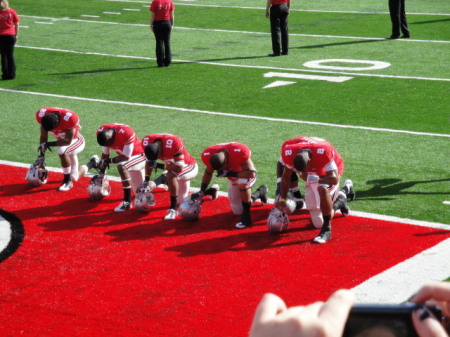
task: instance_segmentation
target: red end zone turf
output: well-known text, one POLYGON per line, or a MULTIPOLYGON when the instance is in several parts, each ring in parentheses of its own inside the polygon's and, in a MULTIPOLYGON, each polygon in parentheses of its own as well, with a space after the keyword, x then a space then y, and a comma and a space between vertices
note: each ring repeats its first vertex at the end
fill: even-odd
POLYGON ((63 193, 55 191, 63 176, 51 171, 48 185, 31 189, 24 180, 26 169, 0 165, 0 208, 17 215, 26 229, 23 245, 10 257, 0 264, 1 282, 0 292, 1 306, 0 331, 1 336, 193 336, 246 336, 257 304, 264 292, 274 292, 286 300, 289 306, 325 299, 337 288, 350 288, 449 237, 450 233, 429 228, 356 217, 338 217, 333 220, 333 239, 325 245, 315 245, 310 243, 318 231, 311 227, 306 212, 293 216, 289 231, 282 235, 269 234, 265 222, 270 207, 255 203, 253 210, 254 227, 239 231, 233 227, 238 219, 231 215, 227 199, 222 197, 204 203, 201 219, 193 224, 182 220, 162 221, 169 203, 168 192, 156 192, 157 204, 153 212, 146 214, 131 211, 119 214, 112 212, 122 198, 121 184, 112 182, 113 195, 99 202, 89 201, 86 190, 89 179, 81 179, 70 192, 63 193))

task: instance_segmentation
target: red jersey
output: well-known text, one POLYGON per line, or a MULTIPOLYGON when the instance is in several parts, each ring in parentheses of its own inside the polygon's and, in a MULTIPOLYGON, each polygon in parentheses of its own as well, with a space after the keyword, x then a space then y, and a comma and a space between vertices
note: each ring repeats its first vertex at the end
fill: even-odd
POLYGON ((139 139, 136 135, 134 131, 130 126, 123 124, 104 124, 97 130, 97 134, 102 131, 111 129, 115 129, 115 135, 113 144, 107 147, 115 152, 120 155, 124 154, 124 146, 133 146, 132 156, 138 155, 144 152, 142 148, 141 143, 139 139))
POLYGON ((65 138, 65 132, 70 129, 75 128, 74 138, 78 137, 80 127, 78 115, 75 112, 65 109, 53 107, 54 108, 45 108, 41 109, 36 112, 36 119, 39 124, 42 124, 42 119, 46 114, 53 113, 57 114, 59 116, 59 120, 58 124, 54 130, 48 131, 58 140, 65 138))
POLYGON ((169 164, 173 163, 178 160, 183 159, 184 163, 192 165, 196 164, 196 160, 192 157, 186 149, 182 140, 180 137, 170 134, 153 134, 145 136, 142 140, 142 147, 144 150, 147 145, 152 144, 157 140, 161 140, 162 144, 161 153, 159 159, 169 164))
POLYGON ((175 7, 172 1, 173 0, 153 0, 149 9, 150 11, 155 13, 156 14, 155 19, 155 21, 167 21, 171 20, 171 18, 170 13, 174 11, 175 7))
POLYGON ((251 151, 246 145, 236 142, 231 142, 229 143, 224 143, 211 146, 207 148, 202 152, 201 157, 203 162, 208 168, 212 169, 210 162, 211 156, 218 152, 222 150, 226 150, 228 154, 228 162, 227 166, 225 170, 236 172, 242 171, 241 165, 251 158, 251 151))
POLYGON ((21 21, 17 14, 12 8, 9 9, 5 11, 0 11, 0 35, 16 35, 17 32, 16 32, 14 24, 21 21))
POLYGON ((284 4, 288 2, 288 0, 272 0, 272 4, 275 5, 279 5, 284 4))
POLYGON ((327 171, 337 170, 340 175, 343 175, 344 169, 344 163, 342 158, 336 149, 327 141, 319 138, 305 137, 298 137, 297 140, 301 140, 301 142, 294 143, 294 139, 286 141, 282 146, 281 151, 282 160, 289 169, 294 169, 294 157, 301 151, 309 151, 311 154, 311 160, 308 168, 306 171, 309 173, 313 173, 319 176, 325 176, 327 171))

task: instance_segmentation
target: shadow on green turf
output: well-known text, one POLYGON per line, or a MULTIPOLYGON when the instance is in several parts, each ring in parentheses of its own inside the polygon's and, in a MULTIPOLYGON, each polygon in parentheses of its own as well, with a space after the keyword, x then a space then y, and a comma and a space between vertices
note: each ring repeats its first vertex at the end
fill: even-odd
POLYGON ((357 199, 361 199, 366 198, 370 199, 383 197, 387 198, 388 196, 409 195, 447 195, 447 192, 429 192, 407 191, 407 189, 419 184, 426 184, 440 182, 450 181, 450 179, 442 179, 415 181, 402 182, 402 179, 379 179, 375 180, 370 180, 365 183, 368 185, 373 185, 370 189, 363 191, 357 191, 357 199))
POLYGON ((307 49, 322 48, 336 46, 351 45, 356 44, 367 43, 382 42, 387 41, 386 39, 382 38, 374 40, 362 40, 352 41, 342 42, 323 44, 314 45, 295 47, 291 47, 291 49, 307 49))
POLYGON ((409 23, 411 24, 425 24, 434 23, 443 22, 450 21, 450 19, 441 19, 439 20, 434 20, 426 21, 414 22, 409 23))
POLYGON ((154 68, 157 68, 157 65, 153 66, 142 67, 126 68, 117 69, 111 68, 106 69, 88 70, 82 71, 63 73, 58 73, 48 74, 52 76, 75 75, 81 75, 88 74, 103 73, 108 72, 123 71, 138 70, 142 70, 154 68))

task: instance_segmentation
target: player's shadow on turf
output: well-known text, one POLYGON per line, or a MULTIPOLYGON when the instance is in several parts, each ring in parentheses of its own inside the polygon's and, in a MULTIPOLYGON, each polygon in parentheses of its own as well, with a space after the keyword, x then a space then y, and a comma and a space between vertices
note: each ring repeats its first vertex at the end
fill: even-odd
POLYGON ((177 252, 179 257, 191 257, 201 255, 208 255, 217 254, 225 252, 254 251, 274 249, 307 243, 313 238, 317 231, 309 227, 300 227, 290 230, 286 233, 280 234, 273 234, 266 230, 253 231, 243 230, 238 231, 233 235, 210 238, 170 247, 165 249, 167 251, 177 252), (298 238, 288 234, 311 231, 311 235, 302 235, 298 238))
POLYGON ((440 19, 438 20, 432 20, 426 21, 412 22, 409 24, 426 24, 442 22, 450 21, 450 19, 440 19))
POLYGON ((124 71, 135 70, 144 70, 154 68, 153 66, 147 66, 145 67, 141 67, 119 68, 121 69, 113 68, 100 69, 92 70, 78 71, 74 72, 60 73, 54 73, 48 75, 52 76, 58 76, 77 75, 81 75, 92 74, 110 72, 124 71))
POLYGON ((391 200, 395 197, 399 195, 448 195, 448 192, 407 191, 416 185, 421 184, 428 184, 442 182, 449 182, 450 178, 448 179, 422 180, 414 181, 403 181, 400 179, 384 179, 370 180, 365 183, 373 186, 367 190, 357 190, 357 198, 354 200, 362 199, 391 200))
POLYGON ((205 59, 197 60, 190 62, 175 62, 173 63, 180 64, 191 64, 197 62, 215 62, 219 61, 238 60, 256 59, 263 58, 267 58, 267 55, 263 55, 265 56, 245 56, 235 57, 223 58, 205 59))
MULTIPOLYGON (((208 216, 203 216, 199 219, 195 221, 187 221, 179 217, 174 220, 163 220, 163 215, 160 213, 155 216, 152 210, 146 217, 141 219, 140 223, 137 224, 129 221, 129 226, 116 230, 109 231, 104 234, 113 237, 112 241, 120 241, 147 240, 156 237, 171 237, 186 236, 184 237, 194 236, 201 233, 207 233, 217 231, 241 231, 233 226, 239 221, 239 217, 235 216, 230 212, 222 213, 218 213, 208 216)), ((255 227, 265 223, 269 210, 263 207, 252 209, 252 217, 255 223, 255 227)))
POLYGON ((340 42, 324 44, 311 45, 307 46, 293 47, 289 47, 292 49, 309 49, 322 48, 336 46, 350 45, 357 44, 367 43, 382 42, 387 40, 383 38, 383 39, 363 40, 350 41, 344 42, 340 42))

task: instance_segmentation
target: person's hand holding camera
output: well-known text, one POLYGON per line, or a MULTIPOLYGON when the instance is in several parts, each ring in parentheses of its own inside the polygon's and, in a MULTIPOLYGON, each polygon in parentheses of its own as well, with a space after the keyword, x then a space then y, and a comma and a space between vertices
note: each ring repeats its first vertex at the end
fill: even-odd
MULTIPOLYGON (((411 299, 411 302, 422 304, 432 302, 436 304, 441 308, 443 316, 450 317, 450 283, 444 282, 437 283, 424 285, 411 299)), ((424 307, 424 308, 418 310, 413 313, 413 323, 417 332, 420 337, 447 337, 449 336, 442 325, 428 309, 424 307)))
POLYGON ((354 294, 347 290, 339 290, 330 296, 327 302, 318 302, 305 306, 300 306, 288 308, 282 299, 275 295, 271 294, 264 295, 255 313, 249 337, 302 337, 317 336, 338 337, 342 336, 343 330, 350 310, 355 300, 354 294))

